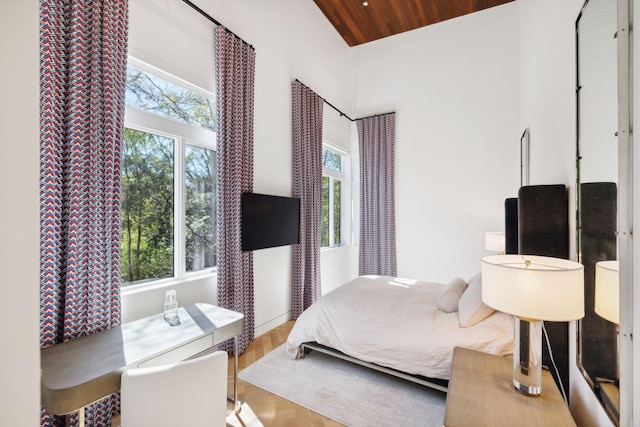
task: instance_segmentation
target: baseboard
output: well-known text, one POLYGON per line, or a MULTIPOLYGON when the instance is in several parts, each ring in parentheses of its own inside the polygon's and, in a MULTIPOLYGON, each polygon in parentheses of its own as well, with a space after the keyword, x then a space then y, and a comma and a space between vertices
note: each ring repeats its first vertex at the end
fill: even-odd
POLYGON ((292 315, 290 311, 283 314, 260 325, 256 325, 254 335, 257 337, 264 334, 288 321, 292 319, 292 315))

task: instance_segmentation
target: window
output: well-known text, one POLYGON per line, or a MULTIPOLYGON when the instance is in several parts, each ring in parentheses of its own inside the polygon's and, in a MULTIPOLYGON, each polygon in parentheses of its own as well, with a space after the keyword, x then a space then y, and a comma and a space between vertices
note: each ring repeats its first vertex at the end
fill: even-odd
POLYGON ((193 274, 212 271, 216 264, 216 215, 215 196, 216 160, 214 124, 214 98, 212 94, 135 60, 131 59, 127 74, 125 125, 122 166, 121 253, 121 276, 123 286, 146 284, 167 279, 182 279, 193 274))
POLYGON ((323 168, 322 195, 322 218, 321 247, 332 247, 342 245, 344 242, 343 224, 345 217, 344 213, 347 206, 346 200, 348 200, 344 190, 345 184, 347 183, 348 159, 347 155, 336 149, 325 144, 322 154, 323 168))

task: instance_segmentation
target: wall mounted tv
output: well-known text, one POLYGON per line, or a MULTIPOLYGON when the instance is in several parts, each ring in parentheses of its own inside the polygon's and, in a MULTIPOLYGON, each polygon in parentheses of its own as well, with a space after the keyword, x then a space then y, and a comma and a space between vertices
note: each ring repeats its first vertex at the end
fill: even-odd
POLYGON ((246 192, 241 196, 241 246, 243 251, 249 251, 299 243, 300 207, 300 198, 286 197, 246 192))

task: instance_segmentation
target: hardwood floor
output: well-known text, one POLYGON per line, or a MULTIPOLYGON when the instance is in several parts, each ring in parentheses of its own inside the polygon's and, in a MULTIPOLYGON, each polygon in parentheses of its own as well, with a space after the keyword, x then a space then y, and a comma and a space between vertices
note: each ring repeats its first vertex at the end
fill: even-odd
MULTIPOLYGON (((342 425, 296 404, 238 379, 238 397, 240 402, 248 404, 251 409, 262 423, 266 426, 283 427, 314 426, 336 427, 342 425)), ((285 342, 290 331, 295 321, 290 321, 256 338, 238 358, 238 370, 240 371, 285 342)), ((229 395, 233 390, 233 356, 229 356, 229 370, 228 385, 229 395)), ((232 410, 231 402, 228 410, 232 410)))

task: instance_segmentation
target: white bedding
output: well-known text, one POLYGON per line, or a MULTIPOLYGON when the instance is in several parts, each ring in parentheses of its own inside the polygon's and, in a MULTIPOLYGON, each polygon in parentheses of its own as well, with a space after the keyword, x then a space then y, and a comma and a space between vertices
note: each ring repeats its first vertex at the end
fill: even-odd
POLYGON ((513 355, 513 317, 498 311, 476 325, 465 328, 458 326, 458 312, 448 313, 439 310, 436 303, 439 295, 445 285, 383 276, 360 276, 325 295, 299 316, 287 340, 287 351, 294 358, 304 357, 300 347, 304 342, 314 342, 331 347, 358 359, 388 367, 411 374, 440 379, 449 379, 454 346, 465 347, 503 356, 513 355))

